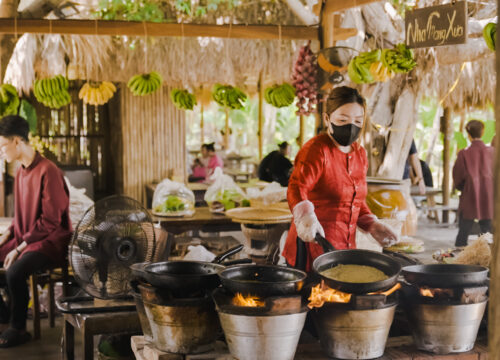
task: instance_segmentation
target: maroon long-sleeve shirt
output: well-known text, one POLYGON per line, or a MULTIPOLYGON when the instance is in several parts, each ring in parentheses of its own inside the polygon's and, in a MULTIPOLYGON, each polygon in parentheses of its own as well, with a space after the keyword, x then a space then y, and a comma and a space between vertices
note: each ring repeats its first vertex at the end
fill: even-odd
POLYGON ((34 160, 28 167, 21 166, 16 174, 14 191, 15 199, 15 210, 14 219, 10 228, 11 239, 0 248, 0 261, 3 261, 7 253, 24 241, 28 244, 23 253, 33 251, 45 254, 56 264, 61 264, 67 252, 72 230, 69 214, 69 192, 60 169, 52 162, 37 153, 34 160))
POLYGON ((480 140, 474 140, 468 148, 459 152, 453 169, 453 178, 455 186, 461 193, 459 204, 459 212, 464 219, 476 219, 481 220, 493 218, 494 197, 493 188, 493 173, 494 151, 492 147, 487 146, 480 140))

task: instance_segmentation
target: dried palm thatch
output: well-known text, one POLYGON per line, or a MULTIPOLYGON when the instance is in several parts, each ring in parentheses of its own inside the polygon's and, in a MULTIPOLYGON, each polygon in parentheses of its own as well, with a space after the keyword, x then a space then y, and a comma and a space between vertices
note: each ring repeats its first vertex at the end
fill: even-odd
POLYGON ((66 74, 67 68, 70 78, 100 81, 127 82, 130 77, 138 73, 159 71, 168 86, 178 86, 196 88, 202 85, 209 85, 220 83, 243 86, 248 79, 255 79, 261 72, 268 83, 278 83, 289 80, 296 51, 301 44, 294 41, 226 39, 216 38, 175 38, 171 37, 151 38, 140 38, 97 36, 55 35, 34 35, 26 34, 20 39, 9 64, 5 81, 13 84, 20 91, 28 93, 35 78, 41 78, 58 74, 66 74))

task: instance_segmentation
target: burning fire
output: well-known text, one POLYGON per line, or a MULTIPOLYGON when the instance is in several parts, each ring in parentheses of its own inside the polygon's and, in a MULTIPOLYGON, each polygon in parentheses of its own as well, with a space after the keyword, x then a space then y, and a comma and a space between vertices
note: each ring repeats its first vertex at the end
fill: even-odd
MULTIPOLYGON (((309 302, 308 307, 311 309, 315 307, 322 307, 325 302, 348 303, 350 302, 352 294, 342 292, 338 290, 333 289, 324 284, 323 280, 321 283, 316 286, 312 288, 310 297, 308 298, 309 302)), ((401 288, 401 284, 398 283, 388 290, 370 293, 367 295, 372 295, 379 294, 387 296, 391 295, 394 292, 401 288)))
POLYGON ((261 301, 259 297, 250 295, 245 297, 241 293, 237 293, 233 299, 232 301, 234 306, 255 307, 264 307, 265 305, 264 301, 261 301))
POLYGON ((434 295, 433 291, 429 289, 422 288, 420 289, 420 293, 422 296, 429 297, 434 297, 434 295))
POLYGON ((453 297, 454 294, 453 289, 445 288, 447 289, 439 288, 431 288, 433 289, 427 288, 420 288, 419 290, 421 296, 433 298, 435 297, 442 298, 449 298, 453 297))
POLYGON ((326 302, 349 303, 351 298, 351 294, 342 292, 331 288, 324 284, 324 282, 322 282, 316 286, 312 288, 310 297, 308 298, 309 302, 308 307, 311 309, 315 307, 322 307, 326 302))

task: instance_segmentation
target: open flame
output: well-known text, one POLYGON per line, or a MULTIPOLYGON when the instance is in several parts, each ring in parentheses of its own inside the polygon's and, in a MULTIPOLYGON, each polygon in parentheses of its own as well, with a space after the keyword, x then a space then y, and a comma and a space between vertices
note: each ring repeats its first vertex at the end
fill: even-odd
POLYGON ((432 297, 430 298, 434 297, 434 294, 432 290, 424 288, 420 288, 420 295, 426 297, 432 297))
POLYGON ((425 287, 419 289, 420 295, 425 297, 434 298, 451 298, 455 295, 453 289, 447 288, 425 288, 425 287))
POLYGON ((236 294, 232 301, 234 306, 255 307, 264 307, 265 305, 264 301, 262 301, 259 297, 250 295, 248 296, 244 296, 244 295, 240 293, 236 293, 236 294))
POLYGON ((324 284, 323 280, 321 283, 311 289, 311 296, 307 299, 311 302, 309 302, 308 307, 311 309, 315 307, 322 307, 326 302, 349 303, 351 298, 351 294, 342 292, 338 290, 333 289, 324 284))
MULTIPOLYGON (((325 302, 348 303, 350 302, 352 294, 343 292, 329 287, 322 282, 311 289, 311 296, 307 299, 311 302, 309 302, 308 307, 311 309, 315 307, 322 307, 325 302)), ((394 292, 401 288, 401 284, 398 283, 388 290, 369 293, 367 295, 374 295, 378 294, 388 296, 394 292)))

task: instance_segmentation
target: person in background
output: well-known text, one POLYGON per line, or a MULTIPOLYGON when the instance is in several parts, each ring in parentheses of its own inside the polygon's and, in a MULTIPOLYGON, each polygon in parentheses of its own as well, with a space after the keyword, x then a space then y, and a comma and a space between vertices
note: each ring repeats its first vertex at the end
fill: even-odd
POLYGON ((43 157, 31 147, 28 141, 29 125, 21 116, 11 115, 0 119, 0 156, 8 162, 18 161, 22 164, 15 177, 14 195, 15 199, 14 219, 10 227, 0 238, 0 262, 6 270, 5 283, 0 285, 6 287, 9 299, 9 308, 0 297, 0 347, 9 347, 19 345, 29 340, 31 336, 26 330, 26 322, 29 297, 27 280, 30 275, 41 270, 62 265, 67 254, 68 246, 71 237, 72 229, 69 213, 69 191, 61 171, 54 163, 43 157))
POLYGON ((477 218, 482 233, 492 232, 492 223, 494 203, 493 188, 493 176, 494 148, 485 145, 481 138, 484 132, 484 125, 481 121, 475 120, 471 120, 466 125, 466 130, 471 143, 469 147, 460 151, 457 156, 453 169, 453 179, 455 188, 461 191, 458 210, 459 222, 459 230, 454 245, 458 247, 467 245, 468 237, 474 222, 477 218))
POLYGON ((293 165, 287 157, 290 155, 290 146, 286 141, 279 144, 279 150, 271 151, 261 162, 258 169, 258 176, 260 180, 271 182, 275 181, 281 184, 279 185, 286 187, 288 186, 288 182, 293 165))
MULTIPOLYGON (((417 149, 414 140, 412 139, 411 147, 410 148, 408 158, 407 158, 403 175, 403 180, 411 178, 412 184, 418 186, 421 195, 425 195, 426 191, 425 186, 426 188, 424 177, 420 160, 418 156, 417 149)), ((432 174, 431 177, 432 180, 432 174)))
POLYGON ((206 177, 208 177, 212 175, 216 167, 221 167, 221 169, 224 165, 222 159, 216 154, 214 144, 216 143, 211 143, 209 144, 203 144, 201 148, 201 152, 202 156, 206 163, 206 177))

